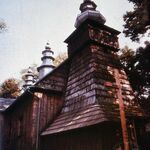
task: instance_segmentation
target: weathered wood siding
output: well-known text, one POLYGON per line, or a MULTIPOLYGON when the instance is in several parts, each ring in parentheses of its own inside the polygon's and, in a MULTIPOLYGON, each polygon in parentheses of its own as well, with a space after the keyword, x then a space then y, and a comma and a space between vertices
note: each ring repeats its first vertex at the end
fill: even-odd
POLYGON ((0 111, 0 150, 3 150, 3 142, 4 128, 4 120, 3 115, 0 111))
POLYGON ((95 84, 93 78, 94 69, 92 63, 92 54, 89 46, 79 51, 72 59, 70 67, 69 76, 68 80, 67 85, 65 96, 65 104, 63 108, 63 112, 68 112, 73 110, 82 108, 90 104, 96 103, 95 102, 96 98, 95 97, 95 91, 93 87, 95 84))
POLYGON ((57 115, 60 111, 62 107, 63 103, 63 101, 61 97, 57 95, 54 95, 50 94, 52 95, 47 96, 49 95, 43 95, 41 103, 40 116, 40 121, 39 128, 40 132, 44 130, 43 129, 49 125, 50 122, 51 124, 51 122, 57 115))
POLYGON ((5 149, 7 150, 11 150, 9 149, 15 150, 22 149, 22 147, 25 149, 29 148, 30 150, 33 146, 32 133, 32 126, 33 120, 32 116, 33 112, 33 106, 34 100, 31 99, 34 97, 26 97, 26 100, 18 105, 18 107, 15 107, 15 111, 11 111, 6 114, 5 121, 6 125, 5 134, 5 149))
POLYGON ((119 141, 116 136, 116 130, 113 124, 112 126, 108 125, 99 125, 97 126, 91 127, 78 130, 76 130, 64 133, 53 135, 46 136, 42 137, 42 139, 41 150, 82 150, 112 150, 119 141))
POLYGON ((51 97, 45 94, 40 98, 35 97, 37 96, 31 97, 29 97, 17 106, 14 111, 7 113, 6 118, 5 138, 5 143, 4 141, 5 146, 5 150, 35 150, 38 145, 39 139, 38 137, 41 130, 45 128, 48 124, 59 111, 60 108, 62 104, 60 97, 55 94, 51 94, 51 97))

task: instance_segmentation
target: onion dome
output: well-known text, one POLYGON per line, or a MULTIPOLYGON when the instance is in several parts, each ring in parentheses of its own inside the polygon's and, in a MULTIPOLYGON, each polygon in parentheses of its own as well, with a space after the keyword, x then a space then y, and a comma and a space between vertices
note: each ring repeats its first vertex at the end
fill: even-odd
POLYGON ((93 20, 99 23, 104 24, 105 24, 106 20, 104 16, 98 11, 96 9, 97 6, 93 1, 89 0, 84 0, 84 1, 80 6, 80 8, 81 14, 79 14, 76 20, 75 27, 77 28, 84 22, 88 19, 93 20))

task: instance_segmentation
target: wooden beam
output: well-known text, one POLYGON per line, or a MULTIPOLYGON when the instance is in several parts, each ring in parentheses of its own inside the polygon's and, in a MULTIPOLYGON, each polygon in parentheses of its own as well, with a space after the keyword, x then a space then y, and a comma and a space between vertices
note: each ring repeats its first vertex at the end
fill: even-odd
POLYGON ((117 94, 119 100, 119 104, 120 116, 122 129, 122 133, 124 146, 124 150, 128 150, 130 149, 129 146, 129 138, 127 128, 126 119, 124 105, 121 86, 120 80, 119 73, 118 69, 115 69, 114 72, 115 77, 117 86, 118 87, 117 94))

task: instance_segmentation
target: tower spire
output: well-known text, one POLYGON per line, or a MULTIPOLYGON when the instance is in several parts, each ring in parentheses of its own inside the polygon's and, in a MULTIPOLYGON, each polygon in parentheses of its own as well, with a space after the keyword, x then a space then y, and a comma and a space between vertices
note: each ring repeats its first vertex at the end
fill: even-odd
POLYGON ((48 42, 45 47, 45 49, 46 50, 42 51, 42 55, 43 55, 41 59, 42 61, 42 62, 41 66, 37 68, 37 69, 39 73, 39 79, 43 78, 43 77, 49 73, 55 68, 53 64, 54 59, 53 54, 55 53, 51 50, 50 45, 48 42))
POLYGON ((81 14, 79 14, 76 20, 75 27, 77 28, 84 22, 88 19, 93 20, 101 24, 105 24, 106 20, 104 16, 98 11, 96 9, 97 6, 94 1, 88 0, 84 0, 82 4, 81 3, 80 8, 81 14))
POLYGON ((31 68, 32 67, 29 67, 27 72, 24 76, 25 78, 24 82, 25 80, 25 84, 23 85, 24 89, 26 89, 34 84, 34 77, 33 72, 31 68))

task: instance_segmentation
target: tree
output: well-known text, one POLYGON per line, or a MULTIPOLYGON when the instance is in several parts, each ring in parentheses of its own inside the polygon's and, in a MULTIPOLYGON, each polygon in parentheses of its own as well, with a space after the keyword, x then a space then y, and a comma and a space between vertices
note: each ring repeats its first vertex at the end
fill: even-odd
MULTIPOLYGON (((150 106, 150 57, 150 42, 145 41, 145 47, 139 47, 134 53, 133 50, 126 49, 122 50, 122 53, 120 57, 122 63, 129 78, 131 84, 138 98, 140 104, 144 106, 150 106)), ((133 3, 134 7, 133 6, 133 11, 127 12, 124 16, 125 25, 124 26, 124 31, 123 31, 128 38, 129 36, 132 41, 134 41, 139 42, 142 36, 144 36, 147 32, 149 36, 150 34, 150 0, 128 0, 128 1, 133 3)))
POLYGON ((148 106, 149 108, 150 104, 150 44, 149 42, 145 42, 145 47, 141 47, 136 50, 136 52, 135 52, 127 47, 126 46, 123 50, 122 48, 122 53, 120 56, 121 61, 127 74, 130 81, 132 87, 135 92, 136 95, 138 99, 140 104, 145 107, 148 106))
POLYGON ((54 65, 57 66, 65 60, 66 60, 68 56, 67 57, 67 53, 61 53, 55 58, 54 63, 54 65))
POLYGON ((1 84, 0 89, 0 97, 7 98, 15 98, 19 96, 20 94, 19 81, 13 78, 11 78, 6 80, 1 84))
POLYGON ((120 59, 127 73, 130 63, 131 63, 131 59, 134 57, 135 53, 134 51, 127 46, 126 46, 122 49, 121 50, 120 59))
POLYGON ((143 36, 150 28, 150 0, 128 0, 128 1, 133 3, 134 5, 133 11, 130 11, 126 13, 123 17, 125 22, 124 29, 124 31, 123 31, 127 37, 130 37, 132 41, 139 41, 141 36, 143 36))
POLYGON ((4 31, 6 28, 6 23, 2 20, 0 20, 0 32, 4 31))

